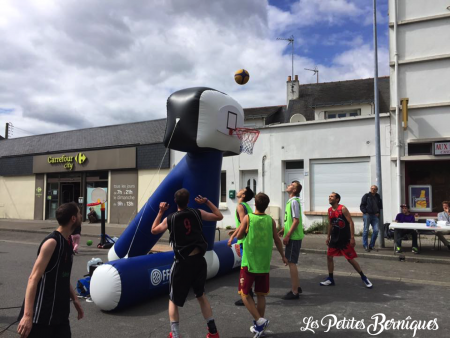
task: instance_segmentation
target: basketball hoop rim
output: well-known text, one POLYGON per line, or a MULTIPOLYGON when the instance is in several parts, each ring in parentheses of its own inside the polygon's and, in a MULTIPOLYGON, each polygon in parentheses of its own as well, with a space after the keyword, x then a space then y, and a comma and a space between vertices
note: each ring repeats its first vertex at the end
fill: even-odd
POLYGON ((257 129, 249 128, 245 127, 241 127, 241 128, 230 129, 230 134, 234 134, 238 136, 243 134, 245 133, 260 134, 260 131, 257 129))

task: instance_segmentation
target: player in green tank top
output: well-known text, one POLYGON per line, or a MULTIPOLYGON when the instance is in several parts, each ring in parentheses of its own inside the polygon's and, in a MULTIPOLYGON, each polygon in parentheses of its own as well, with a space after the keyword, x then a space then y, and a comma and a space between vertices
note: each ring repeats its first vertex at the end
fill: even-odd
POLYGON ((246 307, 254 319, 253 326, 249 329, 256 337, 260 337, 269 324, 269 320, 264 318, 266 303, 265 297, 269 292, 269 275, 273 246, 274 241, 283 261, 287 266, 287 260, 284 255, 283 248, 281 241, 277 234, 275 222, 270 216, 264 213, 270 201, 269 197, 263 193, 258 193, 255 198, 255 213, 246 215, 242 221, 236 238, 244 240, 244 250, 241 265, 239 285, 238 290, 246 307), (252 297, 249 297, 249 289, 250 291, 255 282, 254 290, 257 297, 257 307, 252 297))
MULTIPOLYGON (((240 190, 237 195, 238 201, 238 205, 236 209, 235 218, 236 226, 236 230, 232 233, 228 242, 228 246, 232 246, 232 241, 236 238, 241 222, 247 214, 253 213, 253 209, 246 203, 253 199, 255 193, 248 187, 240 190)), ((240 247, 241 259, 243 255, 243 239, 237 241, 240 247)), ((235 306, 245 306, 241 298, 235 302, 235 306)), ((253 299, 253 293, 251 289, 250 294, 253 299)))
POLYGON ((291 283, 291 290, 281 299, 288 300, 299 299, 299 293, 303 292, 299 285, 299 281, 297 265, 302 241, 304 235, 302 221, 300 200, 299 197, 302 187, 299 181, 294 181, 287 187, 286 191, 289 195, 289 199, 286 206, 285 211, 284 228, 279 233, 280 236, 284 236, 283 243, 286 246, 285 255, 289 262, 289 266, 291 283))

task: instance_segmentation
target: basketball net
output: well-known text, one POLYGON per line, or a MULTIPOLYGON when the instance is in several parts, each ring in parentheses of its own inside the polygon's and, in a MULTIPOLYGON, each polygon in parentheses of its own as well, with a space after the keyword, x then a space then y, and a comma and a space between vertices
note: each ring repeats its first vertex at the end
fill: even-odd
POLYGON ((237 128, 232 132, 239 138, 240 142, 241 140, 240 153, 243 153, 252 154, 254 145, 259 136, 260 132, 259 130, 248 128, 237 128))

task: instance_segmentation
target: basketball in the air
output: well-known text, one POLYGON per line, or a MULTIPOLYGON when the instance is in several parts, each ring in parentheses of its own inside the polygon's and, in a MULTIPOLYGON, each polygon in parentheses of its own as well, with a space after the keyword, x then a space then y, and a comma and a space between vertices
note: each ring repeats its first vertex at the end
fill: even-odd
POLYGON ((92 240, 88 240, 86 244, 89 246, 90 246, 94 243, 93 242, 92 240))
POLYGON ((246 84, 249 80, 250 76, 249 77, 249 72, 244 69, 239 69, 241 70, 236 71, 234 77, 237 84, 242 85, 246 84))

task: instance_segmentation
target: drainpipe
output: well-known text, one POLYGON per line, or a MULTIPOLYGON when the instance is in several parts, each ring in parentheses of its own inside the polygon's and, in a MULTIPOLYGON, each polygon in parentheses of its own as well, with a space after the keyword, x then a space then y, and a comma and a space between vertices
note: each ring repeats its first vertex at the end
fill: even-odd
POLYGON ((267 157, 265 154, 262 158, 262 192, 265 192, 264 178, 265 176, 265 161, 267 158, 267 157))
POLYGON ((399 114, 399 101, 398 90, 399 86, 398 82, 399 78, 398 52, 397 37, 398 33, 397 28, 398 17, 397 19, 397 10, 398 0, 394 0, 394 58, 395 88, 395 92, 394 96, 395 102, 396 131, 396 135, 397 139, 396 142, 397 164, 396 173, 397 171, 397 198, 396 209, 398 213, 400 206, 402 203, 402 196, 401 189, 402 185, 401 168, 401 159, 400 161, 401 153, 401 147, 400 132, 401 128, 399 114))

